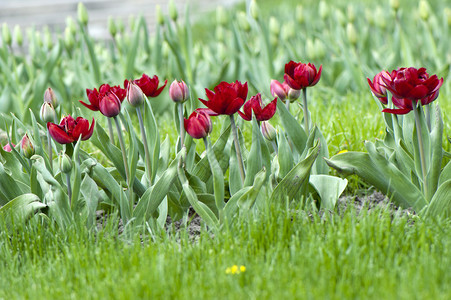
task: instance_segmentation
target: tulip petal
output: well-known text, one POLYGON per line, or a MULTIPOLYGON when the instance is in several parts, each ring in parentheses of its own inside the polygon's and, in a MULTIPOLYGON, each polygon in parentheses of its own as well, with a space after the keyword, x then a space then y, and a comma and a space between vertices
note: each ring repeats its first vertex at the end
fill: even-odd
POLYGON ((394 109, 386 108, 382 110, 382 112, 389 113, 393 114, 402 115, 409 113, 412 109, 407 108, 401 109, 394 109))
POLYGON ((74 139, 70 136, 63 130, 57 125, 53 123, 49 122, 48 124, 47 122, 47 127, 50 135, 51 135, 54 140, 60 144, 65 144, 74 142, 74 139))
POLYGON ((257 120, 258 121, 266 121, 272 118, 276 112, 277 98, 276 98, 264 107, 260 114, 256 114, 257 120))
POLYGON ((244 99, 238 97, 236 98, 230 102, 226 109, 223 113, 227 115, 232 115, 238 111, 244 103, 244 99))

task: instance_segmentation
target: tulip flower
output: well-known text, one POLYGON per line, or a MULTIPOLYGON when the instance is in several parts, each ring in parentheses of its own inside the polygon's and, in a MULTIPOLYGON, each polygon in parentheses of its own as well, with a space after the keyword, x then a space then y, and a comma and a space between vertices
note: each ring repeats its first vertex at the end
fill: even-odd
POLYGON ((99 111, 100 109, 100 102, 107 92, 111 92, 115 94, 121 103, 122 103, 126 96, 126 89, 123 89, 119 86, 115 86, 111 87, 110 85, 106 84, 102 84, 98 91, 95 87, 93 90, 90 89, 86 89, 86 93, 90 104, 88 104, 80 100, 79 102, 89 109, 93 111, 99 111))
POLYGON ((145 100, 145 95, 142 91, 140 87, 133 82, 132 82, 127 85, 127 100, 131 106, 136 107, 140 106, 145 100))
POLYGON ((49 122, 54 121, 56 117, 56 113, 52 103, 48 102, 44 102, 42 106, 41 105, 40 117, 43 122, 49 122))
POLYGON ((389 78, 390 78, 390 76, 387 71, 382 71, 375 75, 372 82, 368 77, 367 80, 371 90, 375 97, 377 97, 380 101, 382 103, 385 105, 388 103, 387 98, 387 93, 384 82, 382 81, 382 77, 389 78))
POLYGON ((88 120, 78 116, 76 120, 72 116, 68 115, 67 117, 63 118, 59 125, 49 122, 47 123, 47 127, 51 136, 52 136, 55 141, 61 144, 66 144, 76 142, 81 135, 81 140, 87 140, 92 136, 94 128, 95 120, 93 119, 90 128, 88 120))
POLYGON ((57 107, 58 103, 56 96, 53 90, 50 87, 45 91, 44 96, 44 102, 46 102, 52 104, 53 107, 57 107))
POLYGON ((257 121, 266 121, 270 119, 274 116, 276 109, 277 101, 277 97, 267 105, 264 108, 262 100, 260 93, 250 98, 243 106, 243 112, 238 111, 239 114, 244 120, 249 121, 252 119, 252 110, 257 121))
POLYGON ((197 139, 205 138, 212 130, 212 122, 209 114, 202 109, 196 109, 189 117, 188 119, 184 119, 184 126, 187 133, 194 138, 197 139))
MULTIPOLYGON (((158 87, 159 83, 159 79, 156 75, 152 78, 145 74, 144 73, 140 79, 133 80, 134 83, 140 87, 144 94, 148 97, 157 97, 162 91, 166 85, 167 84, 167 80, 165 80, 164 85, 160 87, 158 87)), ((126 80, 124 82, 124 87, 127 89, 129 82, 130 81, 126 80)))
POLYGON ((21 142, 20 147, 21 145, 21 151, 24 156, 29 159, 30 157, 34 155, 35 151, 34 147, 29 138, 27 134, 25 134, 22 139, 21 142))
POLYGON ((244 103, 246 99, 248 91, 248 86, 246 81, 245 85, 238 81, 232 83, 222 82, 214 88, 214 92, 208 89, 205 89, 209 101, 204 100, 199 98, 202 103, 218 115, 232 115, 236 113, 241 107, 244 103))
POLYGON ((111 118, 112 117, 116 117, 120 112, 121 107, 121 103, 115 93, 109 91, 103 96, 99 103, 99 108, 102 114, 107 117, 111 118))
POLYGON ((285 80, 282 84, 276 80, 271 80, 271 84, 270 87, 271 93, 274 97, 278 97, 281 101, 285 102, 287 98, 289 102, 293 102, 295 101, 299 98, 300 94, 300 90, 296 90, 289 87, 285 80))
POLYGON ((421 105, 426 105, 435 100, 438 96, 438 91, 443 83, 443 78, 438 79, 437 75, 429 76, 425 68, 416 69, 416 68, 411 67, 409 68, 401 68, 397 70, 393 70, 387 77, 383 76, 382 79, 385 88, 391 92, 393 96, 393 104, 399 109, 393 109, 387 108, 382 111, 385 112, 395 114, 405 114, 412 110, 416 105, 417 101, 420 101, 421 105))
POLYGON ((171 98, 174 102, 184 102, 188 100, 189 98, 189 91, 188 87, 184 81, 177 82, 179 81, 175 80, 171 83, 171 84, 169 88, 169 94, 171 98))
MULTIPOLYGON (((3 145, 3 150, 7 152, 11 152, 12 150, 12 149, 9 143, 7 144, 4 146, 3 145)), ((15 144, 11 143, 12 146, 15 147, 15 144)))
POLYGON ((322 69, 322 65, 319 67, 318 72, 314 64, 309 63, 307 64, 302 63, 298 63, 291 61, 285 65, 285 71, 284 78, 287 84, 292 88, 296 90, 300 90, 317 84, 321 76, 322 69))

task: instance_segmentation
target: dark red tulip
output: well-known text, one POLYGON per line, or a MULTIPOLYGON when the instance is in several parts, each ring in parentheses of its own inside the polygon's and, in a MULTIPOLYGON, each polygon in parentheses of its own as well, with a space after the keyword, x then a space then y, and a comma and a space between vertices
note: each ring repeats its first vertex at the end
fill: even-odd
MULTIPOLYGON (((7 152, 11 152, 12 150, 12 149, 9 143, 7 144, 4 146, 3 145, 3 150, 7 152)), ((15 145, 11 143, 14 148, 15 146, 15 145)))
POLYGON ((262 99, 260 93, 250 98, 243 106, 243 112, 238 111, 239 114, 244 120, 249 121, 252 119, 252 111, 255 116, 257 121, 266 121, 270 119, 274 116, 276 109, 277 101, 277 97, 267 105, 264 108, 263 105, 262 99))
MULTIPOLYGON (((145 74, 144 73, 140 79, 132 80, 132 81, 140 87, 144 94, 148 97, 157 97, 162 91, 166 85, 167 84, 167 80, 165 80, 164 85, 160 87, 158 87, 159 83, 159 78, 155 74, 152 79, 147 75, 145 74)), ((124 80, 124 86, 126 90, 129 83, 128 80, 124 80)))
POLYGON ((375 75, 372 82, 368 77, 367 79, 369 86, 375 97, 377 97, 380 101, 382 103, 386 105, 388 103, 387 98, 387 90, 386 90, 384 82, 382 81, 382 77, 389 78, 390 78, 390 74, 386 71, 382 71, 375 75))
POLYGON ((121 103, 116 95, 112 92, 107 92, 102 98, 99 103, 99 108, 102 114, 107 117, 113 117, 117 116, 120 112, 121 108, 121 103))
POLYGON ((189 117, 188 119, 184 119, 184 126, 187 133, 194 138, 198 139, 206 137, 212 130, 212 122, 210 117, 206 110, 202 109, 196 109, 189 117))
POLYGON ((439 89, 443 83, 443 78, 438 79, 437 75, 429 76, 425 68, 415 69, 417 68, 402 68, 392 71, 387 78, 384 75, 382 78, 385 88, 391 92, 393 96, 392 99, 393 103, 398 109, 385 108, 383 112, 398 114, 405 114, 412 110, 418 101, 420 101, 421 105, 426 105, 432 102, 438 97, 439 89))
POLYGON ((100 109, 100 100, 104 97, 107 92, 111 92, 115 94, 121 103, 125 99, 126 93, 126 89, 123 89, 119 86, 115 86, 111 87, 110 85, 106 84, 102 84, 98 91, 95 87, 93 90, 89 89, 86 89, 86 93, 90 104, 88 104, 80 100, 79 102, 89 109, 95 111, 99 111, 100 109))
POLYGON ((318 72, 314 64, 309 63, 307 64, 302 63, 298 63, 291 61, 285 65, 285 71, 284 78, 287 84, 293 89, 298 90, 303 89, 307 87, 313 86, 317 84, 321 76, 322 69, 322 65, 319 67, 318 72))
POLYGON ((87 140, 92 136, 94 128, 95 120, 93 119, 90 128, 88 120, 78 116, 76 120, 72 116, 68 115, 67 117, 63 118, 59 125, 49 122, 47 123, 47 127, 51 136, 52 136, 55 141, 61 144, 73 143, 73 142, 77 141, 80 136, 82 137, 81 140, 87 140))
POLYGON ((247 82, 243 84, 241 82, 237 81, 233 83, 228 83, 223 81, 214 88, 214 92, 206 88, 206 94, 209 100, 205 100, 198 98, 202 103, 218 115, 232 115, 239 110, 246 100, 248 91, 248 87, 247 82))

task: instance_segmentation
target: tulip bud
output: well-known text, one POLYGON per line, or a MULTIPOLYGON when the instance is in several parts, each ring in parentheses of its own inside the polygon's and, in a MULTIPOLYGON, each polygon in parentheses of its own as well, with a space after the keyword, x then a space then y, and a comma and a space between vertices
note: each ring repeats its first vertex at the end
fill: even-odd
POLYGON ((390 5, 392 9, 396 12, 399 8, 400 7, 400 3, 399 0, 390 0, 390 5))
POLYGON ((226 47, 224 44, 225 43, 218 43, 217 46, 217 57, 222 61, 226 59, 227 58, 226 47))
POLYGON ((238 25, 239 23, 240 28, 246 32, 249 32, 251 28, 250 29, 250 25, 246 15, 244 12, 238 12, 237 16, 238 20, 238 25))
POLYGON ((224 28, 221 26, 217 26, 216 29, 215 34, 215 38, 216 36, 217 41, 222 42, 224 41, 224 28))
POLYGON ((46 26, 44 29, 44 42, 45 46, 47 49, 51 49, 53 47, 53 43, 52 36, 48 27, 46 26))
POLYGON ((348 22, 353 23, 355 20, 355 14, 354 7, 352 5, 348 5, 347 8, 347 16, 348 22))
POLYGON ((162 54, 164 58, 168 58, 170 51, 170 47, 166 41, 164 41, 162 45, 162 54))
POLYGON ((288 97, 287 97, 288 99, 291 103, 297 101, 295 100, 299 99, 301 92, 301 90, 297 90, 290 88, 289 87, 288 93, 288 97))
POLYGON ((342 26, 344 26, 346 22, 346 18, 342 11, 340 9, 336 9, 335 12, 335 16, 338 23, 342 26))
POLYGON ((314 42, 314 46, 316 50, 318 59, 319 58, 324 58, 326 54, 326 52, 324 44, 320 39, 316 38, 314 42))
POLYGON ((135 31, 136 23, 137 25, 136 18, 134 15, 130 15, 128 20, 129 24, 130 31, 133 32, 135 31))
POLYGON ((375 17, 374 18, 377 26, 381 28, 381 29, 385 29, 387 24, 385 14, 383 10, 379 5, 376 9, 375 13, 375 17))
POLYGON ((15 25, 14 30, 14 37, 18 46, 21 47, 23 44, 23 37, 22 32, 19 25, 15 25))
POLYGON ((287 92, 286 85, 283 84, 276 80, 271 80, 270 87, 271 94, 275 97, 278 97, 281 101, 285 101, 285 100, 287 96, 287 92))
POLYGON ((319 6, 319 13, 320 17, 324 20, 325 19, 329 16, 329 10, 328 6, 325 1, 320 1, 319 6))
POLYGON ((56 118, 56 114, 55 110, 50 102, 44 102, 42 106, 41 105, 40 117, 42 121, 46 123, 49 122, 54 122, 54 121, 56 118))
POLYGON ((160 26, 164 25, 164 16, 160 5, 156 5, 156 17, 157 21, 160 26))
POLYGON ((64 43, 68 51, 71 51, 73 49, 75 42, 73 35, 69 27, 67 27, 65 28, 64 43))
POLYGON ((306 53, 308 58, 312 60, 316 59, 316 51, 314 43, 309 37, 306 41, 306 53))
POLYGON ((65 153, 61 151, 58 157, 59 167, 62 173, 66 174, 71 172, 72 166, 72 162, 70 157, 65 153))
POLYGON ((178 16, 178 14, 176 6, 174 2, 174 0, 170 0, 169 3, 169 15, 171 19, 175 22, 177 20, 178 16))
POLYGON ((125 25, 122 19, 118 19, 116 22, 116 25, 118 33, 124 33, 125 29, 125 25))
MULTIPOLYGON (((9 143, 7 143, 4 147, 3 145, 3 150, 7 152, 11 152, 12 150, 12 149, 9 143)), ((16 145, 15 145, 11 143, 11 144, 14 148, 16 145)))
POLYGON ((111 92, 107 92, 103 98, 99 101, 99 109, 104 116, 109 117, 113 117, 117 116, 120 112, 121 108, 121 103, 118 98, 115 94, 111 92))
POLYGON ((270 33, 276 36, 278 36, 280 33, 280 25, 276 18, 274 17, 270 17, 269 22, 269 29, 270 33))
POLYGON ((288 41, 292 39, 295 35, 295 30, 294 32, 295 25, 293 21, 290 22, 282 24, 281 34, 282 38, 284 41, 288 41))
POLYGON ((428 20, 428 19, 430 15, 430 9, 431 11, 429 4, 426 0, 421 0, 419 3, 419 14, 421 18, 425 21, 428 20))
POLYGON ((188 100, 189 98, 189 91, 188 87, 184 81, 177 82, 179 81, 175 80, 174 80, 170 86, 169 89, 169 94, 171 99, 175 102, 182 102, 182 103, 188 100))
POLYGON ((84 26, 87 26, 88 22, 88 13, 86 8, 82 2, 79 2, 78 5, 77 11, 78 15, 78 19, 80 23, 84 26))
POLYGON ((296 20, 299 24, 303 24, 305 20, 304 14, 304 10, 302 4, 301 6, 300 4, 296 6, 296 9, 295 14, 296 20))
POLYGON ((144 103, 146 99, 146 96, 138 85, 131 81, 128 83, 127 90, 127 94, 126 96, 127 100, 131 106, 136 107, 137 107, 144 103))
POLYGON ((263 137, 270 141, 274 141, 277 133, 275 129, 270 123, 266 121, 262 121, 261 124, 261 130, 263 137))
POLYGON ((67 17, 66 20, 66 28, 70 28, 69 29, 71 33, 71 34, 75 34, 77 31, 77 27, 75 22, 72 17, 67 17))
POLYGON ((357 33, 355 28, 353 24, 352 23, 348 23, 346 28, 346 32, 348 39, 349 40, 351 44, 356 45, 357 41, 357 33))
POLYGON ((365 18, 370 25, 373 26, 375 24, 374 17, 374 11, 370 9, 366 8, 368 9, 365 9, 365 18))
POLYGON ((210 116, 202 109, 196 109, 189 117, 188 119, 184 119, 184 127, 187 133, 191 136, 196 139, 204 138, 208 136, 208 135, 212 130, 212 122, 210 116))
POLYGON ((249 11, 252 18, 256 20, 258 20, 259 16, 259 8, 257 3, 256 0, 251 0, 249 7, 249 11))
POLYGON ((34 36, 35 36, 35 40, 39 48, 42 48, 43 46, 43 42, 41 34, 41 32, 37 31, 35 31, 34 36))
POLYGON ((35 154, 35 150, 33 145, 30 140, 27 134, 25 134, 21 142, 21 151, 24 157, 28 158, 28 159, 35 154))
POLYGON ((5 44, 9 46, 11 46, 12 42, 12 38, 10 30, 7 24, 8 23, 3 23, 2 28, 2 39, 5 44))
POLYGON ((225 10, 222 6, 218 6, 216 10, 216 18, 217 24, 221 26, 225 26, 227 24, 228 20, 227 12, 225 10))
POLYGON ((114 17, 110 16, 108 18, 108 28, 110 35, 114 38, 117 32, 117 28, 113 18, 114 17))
POLYGON ((48 87, 50 88, 47 88, 44 94, 44 102, 46 102, 51 103, 53 107, 57 107, 58 106, 58 102, 55 94, 52 88, 48 87))

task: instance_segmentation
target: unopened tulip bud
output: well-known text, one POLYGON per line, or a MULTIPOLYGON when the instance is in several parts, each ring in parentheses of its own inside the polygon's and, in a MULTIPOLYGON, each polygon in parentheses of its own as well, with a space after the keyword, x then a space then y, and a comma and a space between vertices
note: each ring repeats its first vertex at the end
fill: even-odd
POLYGON ((28 159, 35 154, 35 150, 33 145, 30 140, 27 134, 25 134, 21 142, 21 151, 24 157, 28 158, 28 159))
POLYGON ((257 3, 256 0, 251 0, 249 7, 250 14, 253 19, 258 20, 259 16, 259 8, 257 3))
POLYGON ((340 9, 336 9, 335 12, 335 16, 338 23, 342 26, 344 26, 346 23, 346 18, 344 14, 340 9))
POLYGON ((295 14, 296 20, 299 24, 303 24, 305 20, 304 14, 304 10, 302 5, 297 5, 295 14))
POLYGON ((295 30, 294 32, 295 25, 293 21, 290 22, 282 24, 281 35, 283 40, 286 41, 290 41, 295 35, 295 30))
POLYGON ((48 87, 50 88, 47 88, 44 94, 44 102, 46 102, 51 103, 53 107, 57 107, 58 106, 58 102, 55 94, 52 88, 48 87))
POLYGON ((138 85, 131 81, 130 81, 127 87, 127 94, 126 96, 127 100, 131 106, 136 107, 140 106, 141 105, 145 102, 146 98, 146 96, 138 85))
POLYGON ((316 54, 317 54, 313 40, 312 41, 309 37, 306 41, 306 53, 308 58, 312 60, 314 60, 316 58, 316 54))
POLYGON ((84 26, 87 26, 88 22, 88 13, 86 8, 82 2, 79 2, 78 5, 77 14, 78 12, 78 19, 80 23, 84 26))
POLYGON ((377 26, 381 28, 381 29, 385 29, 387 25, 385 14, 383 9, 379 6, 376 8, 374 20, 375 20, 377 26))
POLYGON ((270 123, 266 121, 262 121, 261 124, 261 130, 263 137, 270 141, 274 141, 277 133, 275 129, 270 123))
POLYGON ((324 44, 319 38, 315 39, 314 46, 316 50, 318 59, 319 58, 324 58, 326 53, 324 44))
POLYGON ((294 90, 296 89, 289 88, 288 92, 288 96, 287 99, 292 103, 296 101, 298 99, 299 99, 301 92, 301 90, 294 90))
POLYGON ((282 83, 281 83, 277 80, 271 80, 270 87, 271 94, 275 97, 278 97, 281 101, 285 101, 288 95, 287 91, 288 87, 286 84, 282 83))
POLYGON ((156 17, 157 21, 160 26, 164 25, 164 16, 160 5, 156 5, 156 9, 155 14, 156 12, 156 17))
POLYGON ((425 0, 421 0, 419 3, 419 14, 421 18, 425 21, 429 18, 431 9, 428 2, 425 0))
POLYGON ((170 0, 169 3, 169 15, 171 19, 175 22, 177 20, 178 16, 177 8, 174 2, 174 0, 170 0))
POLYGON ((108 21, 108 28, 110 35, 114 38, 117 32, 117 28, 113 18, 112 16, 109 16, 108 21))
POLYGON ((218 57, 221 61, 227 58, 226 47, 224 44, 225 43, 218 43, 217 46, 217 55, 218 57))
POLYGON ((353 23, 355 20, 355 11, 353 6, 352 5, 348 5, 347 8, 347 16, 348 22, 353 23))
POLYGON ((238 20, 238 25, 239 23, 240 28, 246 32, 249 32, 251 28, 250 29, 250 25, 246 15, 244 12, 239 12, 237 16, 238 20))
POLYGON ((49 122, 54 122, 54 121, 56 118, 56 114, 55 110, 53 106, 50 102, 44 102, 41 107, 40 116, 41 120, 46 123, 49 122))
POLYGON ((175 80, 174 80, 170 86, 169 89, 169 94, 171 99, 175 102, 184 102, 188 100, 189 98, 189 91, 188 87, 184 81, 177 82, 179 81, 175 80))
MULTIPOLYGON (((9 143, 7 143, 4 147, 3 145, 3 150, 7 152, 11 152, 12 150, 12 149, 9 143)), ((15 147, 15 145, 11 143, 12 146, 15 147)))
POLYGON ((59 167, 62 173, 66 174, 71 172, 72 167, 72 163, 71 159, 66 153, 62 152, 61 152, 58 157, 59 167))
POLYGON ((2 37, 3 43, 4 43, 9 46, 11 46, 12 42, 12 38, 10 30, 7 24, 8 23, 3 23, 2 28, 2 37))
POLYGON ((357 33, 355 28, 353 24, 352 23, 348 23, 346 28, 346 32, 348 39, 349 40, 351 44, 356 45, 357 41, 357 33))
POLYGON ((125 25, 122 19, 118 19, 116 22, 116 25, 118 33, 122 33, 123 34, 125 30, 125 25))
POLYGON ((324 1, 320 1, 319 6, 319 13, 320 17, 324 20, 325 19, 329 16, 329 9, 327 3, 324 1))
POLYGON ((221 26, 225 26, 227 24, 228 20, 228 18, 226 10, 222 6, 218 6, 216 10, 216 18, 217 24, 221 26))
POLYGON ((44 30, 44 42, 45 46, 47 49, 51 49, 53 46, 53 42, 51 33, 48 27, 45 27, 44 30))
POLYGON ((276 36, 278 36, 280 33, 280 25, 276 18, 274 17, 270 17, 269 22, 269 29, 270 33, 276 36))
POLYGON ((67 17, 66 20, 66 28, 70 28, 69 29, 71 33, 71 34, 75 34, 77 31, 77 26, 73 18, 71 17, 67 17))
POLYGON ((15 25, 14 30, 14 37, 17 44, 20 48, 23 44, 23 37, 22 32, 19 25, 15 25))
POLYGON ((66 47, 69 51, 73 49, 75 42, 74 37, 69 27, 66 27, 65 30, 64 39, 64 43, 66 47))
POLYGON ((222 26, 218 26, 216 27, 215 36, 217 41, 222 42, 224 41, 224 28, 222 26))
POLYGON ((164 58, 168 58, 170 51, 170 47, 166 41, 164 41, 162 45, 162 54, 164 58))
POLYGON ((390 5, 392 9, 396 12, 399 8, 400 7, 400 3, 399 0, 390 0, 390 5))

